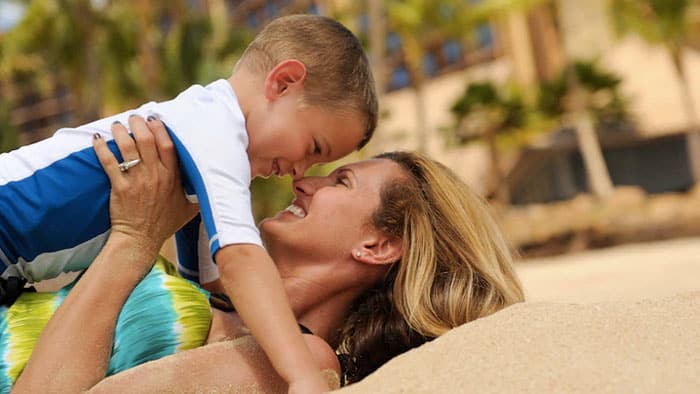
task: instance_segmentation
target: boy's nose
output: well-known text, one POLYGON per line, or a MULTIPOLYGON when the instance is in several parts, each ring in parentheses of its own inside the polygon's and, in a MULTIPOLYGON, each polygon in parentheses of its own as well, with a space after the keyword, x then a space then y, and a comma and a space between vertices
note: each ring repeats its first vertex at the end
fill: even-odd
POLYGON ((298 179, 293 182, 293 188, 296 193, 310 196, 314 194, 318 189, 328 186, 332 186, 334 182, 330 177, 326 176, 311 176, 307 177, 302 177, 298 179))
POLYGON ((293 165, 291 169, 290 174, 295 181, 299 180, 303 177, 305 173, 308 168, 305 163, 306 162, 298 162, 293 165))

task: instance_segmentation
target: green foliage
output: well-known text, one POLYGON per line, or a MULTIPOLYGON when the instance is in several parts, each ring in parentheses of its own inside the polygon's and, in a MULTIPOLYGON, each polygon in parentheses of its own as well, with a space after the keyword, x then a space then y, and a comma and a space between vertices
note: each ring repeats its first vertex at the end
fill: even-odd
POLYGON ((483 137, 487 133, 494 130, 496 133, 511 132, 525 126, 527 114, 527 109, 520 94, 515 89, 503 90, 498 90, 492 82, 475 82, 468 85, 463 93, 450 109, 457 125, 452 129, 454 134, 450 137, 459 143, 463 143, 483 137), (472 128, 469 124, 477 125, 472 128))
MULTIPOLYGON (((566 76, 566 70, 552 80, 541 82, 537 102, 534 107, 527 106, 516 89, 499 88, 490 82, 478 82, 469 84, 451 108, 455 126, 444 130, 448 140, 461 144, 484 138, 491 132, 498 134, 498 146, 517 146, 525 143, 535 135, 554 126, 553 119, 559 119, 567 112, 566 101, 571 92, 566 76)), ((600 68, 595 62, 575 61, 570 66, 575 73, 580 87, 584 93, 586 107, 592 112, 599 126, 617 125, 628 120, 626 102, 620 92, 621 78, 617 75, 600 68)))
POLYGON ((637 33, 646 41, 667 46, 676 47, 683 45, 690 38, 688 34, 691 30, 693 24, 698 25, 697 17, 693 20, 690 10, 694 7, 700 7, 700 1, 696 0, 610 0, 610 8, 616 29, 620 34, 637 33))
POLYGON ((267 179, 256 178, 252 183, 251 188, 253 212, 254 216, 258 222, 264 218, 269 217, 288 206, 292 201, 294 196, 292 188, 292 183, 289 177, 280 178, 276 177, 272 177, 267 179))
POLYGON ((11 125, 9 107, 6 102, 0 101, 0 152, 7 152, 18 147, 17 131, 16 128, 11 125))
POLYGON ((525 113, 526 109, 522 97, 513 89, 507 92, 499 92, 493 83, 488 82, 469 83, 464 93, 450 109, 454 117, 459 120, 475 109, 481 107, 488 107, 497 108, 503 111, 505 115, 501 127, 505 129, 521 127, 525 124, 525 113))
POLYGON ((163 2, 108 2, 104 7, 94 8, 90 0, 34 0, 29 3, 24 19, 0 40, 0 52, 4 61, 0 65, 0 77, 6 80, 15 79, 17 75, 30 74, 36 79, 56 74, 78 99, 78 118, 90 118, 100 114, 117 112, 140 104, 146 101, 170 98, 193 83, 208 83, 214 79, 228 76, 235 62, 252 35, 246 28, 218 22, 215 30, 212 16, 190 8, 181 1, 163 2))
MULTIPOLYGON (((620 77, 599 67, 595 62, 575 61, 568 67, 572 67, 577 79, 587 98, 585 104, 587 109, 591 111, 599 123, 619 121, 627 118, 626 104, 620 92, 620 85, 622 81, 620 77)), ((560 118, 567 110, 566 105, 566 98, 571 92, 571 87, 568 82, 565 70, 553 80, 541 82, 538 100, 538 109, 547 116, 560 118)))

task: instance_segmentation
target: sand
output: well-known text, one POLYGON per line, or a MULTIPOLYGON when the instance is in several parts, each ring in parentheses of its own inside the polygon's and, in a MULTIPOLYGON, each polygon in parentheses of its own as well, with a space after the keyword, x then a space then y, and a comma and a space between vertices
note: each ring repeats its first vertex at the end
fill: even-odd
POLYGON ((700 237, 647 244, 630 245, 573 255, 527 261, 517 265, 529 302, 512 306, 495 314, 459 327, 430 343, 396 358, 359 383, 340 390, 340 394, 361 393, 563 393, 700 393, 700 237))
POLYGON ((362 381, 339 391, 343 394, 358 393, 466 393, 470 392, 565 393, 681 393, 700 392, 700 291, 675 296, 671 298, 646 301, 623 301, 587 304, 533 303, 518 304, 493 315, 459 327, 430 343, 396 358, 362 381))
POLYGON ((620 300, 635 300, 666 297, 685 292, 700 291, 700 238, 685 238, 642 244, 633 244, 569 255, 527 260, 516 265, 516 269, 526 291, 526 300, 533 301, 574 302, 578 303, 620 300))

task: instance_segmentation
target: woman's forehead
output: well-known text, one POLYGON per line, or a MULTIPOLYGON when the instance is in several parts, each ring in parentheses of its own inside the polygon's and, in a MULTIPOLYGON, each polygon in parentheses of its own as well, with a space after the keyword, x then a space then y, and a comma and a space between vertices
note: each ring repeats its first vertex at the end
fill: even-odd
POLYGON ((381 158, 374 158, 347 164, 339 167, 332 172, 336 173, 349 170, 357 173, 376 174, 374 175, 385 174, 390 175, 399 173, 400 168, 397 164, 390 160, 381 158))

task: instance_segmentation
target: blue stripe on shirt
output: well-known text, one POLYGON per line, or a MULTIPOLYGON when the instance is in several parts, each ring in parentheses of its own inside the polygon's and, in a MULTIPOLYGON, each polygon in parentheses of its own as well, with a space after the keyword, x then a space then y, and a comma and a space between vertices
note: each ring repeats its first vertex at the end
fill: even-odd
POLYGON ((212 258, 219 249, 219 243, 217 237, 217 230, 213 219, 213 215, 208 194, 201 175, 194 161, 184 145, 173 131, 166 125, 166 129, 171 137, 175 146, 178 155, 182 176, 184 189, 188 194, 192 194, 192 190, 196 193, 200 207, 200 214, 204 223, 209 239, 216 240, 209 246, 212 258))
MULTIPOLYGON (((0 227, 0 247, 11 262, 15 263, 21 258, 27 261, 32 261, 41 253, 57 251, 68 249, 87 241, 107 231, 110 227, 109 205, 110 183, 92 147, 87 147, 36 171, 29 177, 0 186, 0 212, 2 212, 0 227)), ((121 156, 114 141, 109 141, 108 146, 121 162, 121 156)))
POLYGON ((199 229, 202 217, 198 215, 180 229, 176 234, 176 239, 178 263, 178 272, 186 279, 199 283, 199 277, 198 273, 199 269, 198 243, 199 229))

